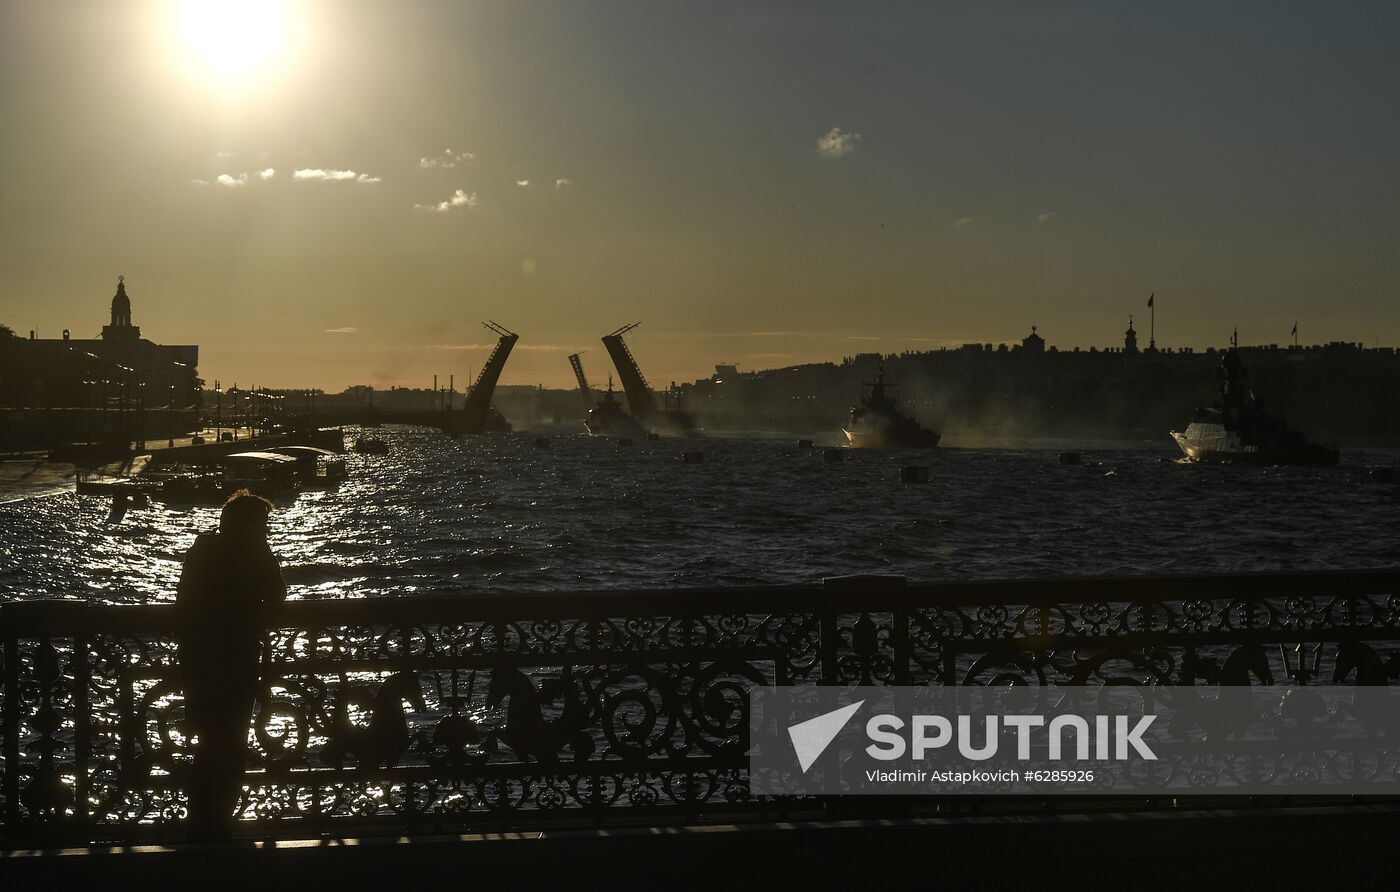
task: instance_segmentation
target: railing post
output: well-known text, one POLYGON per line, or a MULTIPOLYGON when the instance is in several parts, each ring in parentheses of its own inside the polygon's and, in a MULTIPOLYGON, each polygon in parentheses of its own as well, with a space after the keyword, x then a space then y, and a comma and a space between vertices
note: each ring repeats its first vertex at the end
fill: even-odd
POLYGON ((89 697, 90 677, 90 665, 88 659, 90 637, 86 635, 80 635, 73 638, 72 662, 74 679, 73 703, 74 739, 74 818, 85 839, 89 820, 89 768, 92 720, 89 697))
POLYGON ((19 766, 19 659, 17 638, 12 624, 6 621, 7 606, 0 605, 0 630, 3 630, 4 644, 3 744, 6 765, 4 779, 6 837, 16 832, 19 816, 18 770, 19 766))

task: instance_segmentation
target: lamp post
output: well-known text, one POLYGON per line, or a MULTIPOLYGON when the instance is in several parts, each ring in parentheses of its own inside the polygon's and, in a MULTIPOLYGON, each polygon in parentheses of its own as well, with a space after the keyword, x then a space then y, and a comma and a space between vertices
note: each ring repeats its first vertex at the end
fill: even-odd
POLYGON ((175 384, 172 382, 169 386, 169 398, 167 410, 167 423, 168 447, 174 448, 173 429, 173 418, 175 391, 175 384))
POLYGON ((136 417, 137 437, 137 449, 146 449, 146 443, 144 435, 144 427, 145 393, 146 383, 138 374, 137 391, 138 400, 136 417))
POLYGON ((216 403, 216 443, 221 442, 222 424, 222 390, 220 381, 217 378, 215 383, 216 403))
POLYGON ((129 394, 131 383, 132 368, 118 364, 117 368, 121 372, 119 404, 119 425, 121 433, 123 451, 131 441, 129 394))

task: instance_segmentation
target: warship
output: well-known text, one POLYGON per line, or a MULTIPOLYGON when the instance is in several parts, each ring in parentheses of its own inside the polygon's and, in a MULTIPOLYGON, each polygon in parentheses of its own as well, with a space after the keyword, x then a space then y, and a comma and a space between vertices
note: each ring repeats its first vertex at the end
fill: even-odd
POLYGON ((873 382, 867 386, 870 391, 862 396, 860 405, 851 409, 848 423, 843 430, 849 446, 855 448, 935 448, 941 438, 940 433, 923 427, 916 421, 900 412, 895 398, 887 392, 882 363, 873 382))
POLYGON ((1283 418, 1269 414, 1246 383, 1248 373, 1238 351, 1238 336, 1236 331, 1217 371, 1219 396, 1210 407, 1199 407, 1184 432, 1170 431, 1171 435, 1184 454, 1185 461, 1274 465, 1336 465, 1339 459, 1339 450, 1308 441, 1302 433, 1290 429, 1283 418))
POLYGON ((581 352, 568 357, 577 379, 585 413, 584 424, 590 435, 640 439, 648 433, 633 416, 627 413, 614 395, 613 378, 609 376, 607 392, 594 404, 593 393, 586 378, 581 361, 581 352))
POLYGON ((609 436, 642 439, 647 433, 637 421, 623 409, 622 404, 615 398, 612 377, 609 376, 608 387, 594 407, 589 410, 584 423, 590 434, 597 436, 609 436))

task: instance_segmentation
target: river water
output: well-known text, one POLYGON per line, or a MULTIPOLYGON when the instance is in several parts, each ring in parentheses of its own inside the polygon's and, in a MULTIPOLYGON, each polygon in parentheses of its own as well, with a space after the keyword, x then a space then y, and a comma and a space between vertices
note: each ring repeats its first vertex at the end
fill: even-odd
MULTIPOLYGON (((919 453, 844 450, 840 462, 825 462, 822 448, 801 449, 793 439, 738 438, 644 442, 621 448, 614 441, 577 435, 551 437, 549 448, 536 448, 535 433, 450 439, 432 430, 389 426, 374 432, 392 447, 384 456, 347 454, 350 480, 336 490, 304 494, 275 513, 270 533, 293 597, 428 596, 494 590, 671 587, 801 582, 850 573, 900 573, 914 580, 1400 567, 1400 486, 1375 481, 1368 468, 1400 466, 1400 451, 1347 451, 1337 468, 1249 468, 1181 465, 1171 442, 1119 443, 1005 442, 919 453), (903 484, 899 468, 914 463, 930 467, 928 483, 903 484), (1061 465, 1058 451, 1080 448, 1083 464, 1061 465), (703 450, 703 463, 677 461, 686 450, 703 450)), ((172 599, 183 555, 197 533, 217 525, 217 509, 152 505, 109 524, 109 500, 65 492, 0 503, 0 599, 71 598, 127 603, 172 599)))

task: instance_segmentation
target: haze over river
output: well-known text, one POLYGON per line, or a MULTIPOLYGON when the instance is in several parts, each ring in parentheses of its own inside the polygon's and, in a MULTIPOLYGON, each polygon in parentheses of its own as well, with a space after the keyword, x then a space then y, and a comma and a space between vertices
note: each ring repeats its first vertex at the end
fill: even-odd
MULTIPOLYGON (((550 448, 536 448, 533 433, 451 439, 431 430, 387 426, 373 433, 392 447, 386 456, 346 454, 350 480, 338 489, 306 493, 274 514, 270 535, 293 597, 426 596, 492 590, 672 587, 803 582, 850 573, 901 573, 912 580, 1372 568, 1400 566, 1400 485, 1373 480, 1369 467, 1400 465, 1397 450, 1346 451, 1336 468, 1259 468, 1182 465, 1169 439, 1139 444, 1034 441, 916 453, 846 450, 842 462, 826 462, 821 448, 799 449, 794 439, 671 439, 620 447, 612 440, 577 435, 552 437, 550 448), (900 467, 928 465, 929 483, 901 484, 900 467), (1061 465, 1057 452, 1081 449, 1083 465, 1061 465), (704 450, 703 463, 679 463, 684 450, 704 450)), ((199 531, 215 528, 218 509, 151 505, 108 524, 110 500, 65 492, 0 503, 0 599, 49 597, 128 603, 172 599, 183 555, 199 531)))

